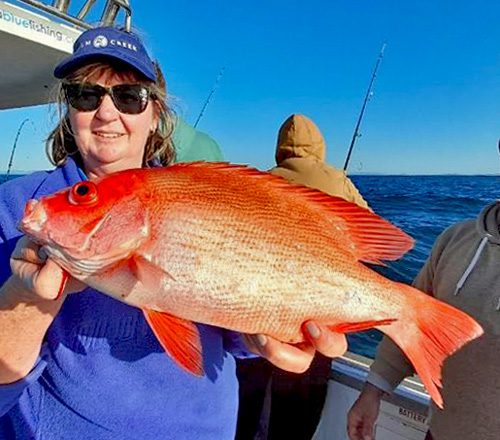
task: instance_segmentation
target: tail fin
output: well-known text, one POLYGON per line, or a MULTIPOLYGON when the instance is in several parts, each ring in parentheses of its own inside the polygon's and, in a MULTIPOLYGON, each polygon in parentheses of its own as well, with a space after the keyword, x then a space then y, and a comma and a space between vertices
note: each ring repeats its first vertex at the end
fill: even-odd
POLYGON ((403 351, 410 360, 430 395, 439 408, 443 408, 443 400, 437 387, 442 387, 441 378, 441 368, 445 359, 468 342, 482 335, 484 331, 475 320, 465 313, 447 304, 427 295, 409 286, 404 285, 410 303, 409 314, 413 310, 417 312, 407 320, 403 318, 391 325, 380 327, 380 330, 387 334, 403 351))

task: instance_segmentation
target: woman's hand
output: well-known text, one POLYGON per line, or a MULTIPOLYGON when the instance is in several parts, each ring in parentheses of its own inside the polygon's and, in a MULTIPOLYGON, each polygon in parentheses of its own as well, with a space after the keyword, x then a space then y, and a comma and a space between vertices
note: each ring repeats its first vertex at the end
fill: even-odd
POLYGON ((55 262, 40 255, 40 247, 23 236, 18 241, 10 260, 12 270, 12 274, 0 287, 0 384, 13 383, 26 376, 32 369, 40 353, 41 346, 47 330, 62 306, 66 294, 81 290, 86 286, 68 276, 55 262), (67 281, 63 293, 58 297, 62 283, 67 277, 67 281))
POLYGON ((249 349, 253 352, 262 356, 278 367, 284 370, 296 373, 303 373, 308 369, 314 357, 315 352, 318 351, 324 355, 333 358, 343 355, 347 349, 347 343, 345 335, 337 333, 331 332, 327 327, 318 325, 313 321, 307 321, 303 328, 304 332, 309 341, 294 345, 281 342, 268 336, 262 335, 244 335, 244 340, 249 349))
POLYGON ((61 299, 67 294, 72 293, 82 290, 86 287, 83 283, 66 274, 63 269, 52 260, 48 259, 44 255, 40 255, 40 246, 34 243, 25 236, 19 239, 10 260, 12 272, 12 281, 16 287, 17 302, 36 303, 41 301, 61 299), (59 292, 62 285, 64 287, 63 291, 59 292))

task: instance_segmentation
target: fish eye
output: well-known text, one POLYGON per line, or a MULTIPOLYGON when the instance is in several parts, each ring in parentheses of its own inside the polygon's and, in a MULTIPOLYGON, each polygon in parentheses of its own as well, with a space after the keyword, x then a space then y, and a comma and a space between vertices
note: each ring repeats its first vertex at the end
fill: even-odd
POLYGON ((78 195, 83 197, 84 196, 89 193, 89 186, 87 185, 79 185, 75 190, 78 195))
POLYGON ((92 204, 96 202, 98 198, 97 186, 92 182, 87 181, 83 182, 80 182, 74 185, 71 189, 68 195, 68 199, 71 204, 76 205, 88 205, 92 204))

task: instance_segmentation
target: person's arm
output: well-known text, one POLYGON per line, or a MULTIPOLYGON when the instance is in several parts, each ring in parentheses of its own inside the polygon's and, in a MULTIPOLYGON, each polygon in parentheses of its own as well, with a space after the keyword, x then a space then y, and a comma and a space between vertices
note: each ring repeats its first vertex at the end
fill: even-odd
POLYGON ((378 348, 375 360, 371 367, 367 380, 358 398, 348 412, 347 423, 348 436, 350 440, 374 440, 374 428, 379 412, 381 400, 384 394, 390 394, 404 378, 412 374, 414 370, 411 364, 401 350, 388 338, 384 337, 378 348))
POLYGON ((381 401, 384 394, 384 391, 367 382, 361 392, 358 398, 348 413, 347 420, 348 424, 347 427, 348 435, 350 440, 374 440, 374 426, 379 413, 381 401))
POLYGON ((18 398, 24 387, 33 381, 33 377, 25 378, 36 373, 38 376, 43 365, 39 358, 43 340, 46 332, 60 308, 66 293, 81 290, 84 285, 71 279, 67 283, 64 293, 60 298, 56 299, 62 280, 62 269, 51 260, 44 261, 38 254, 39 247, 23 236, 18 242, 10 260, 12 274, 3 284, 0 288, 0 361, 0 406, 5 409, 9 406, 6 400, 18 398))
POLYGON ((19 299, 28 297, 30 293, 17 276, 12 275, 0 289, 0 336, 0 384, 12 383, 26 376, 33 367, 39 355, 44 335, 60 308, 63 299, 54 301, 49 299, 30 302, 25 302, 19 299))
POLYGON ((26 376, 33 367, 39 355, 43 338, 49 326, 62 305, 63 296, 55 301, 62 279, 62 269, 50 260, 46 262, 42 260, 38 254, 39 247, 23 236, 18 242, 10 260, 12 274, 0 288, 0 337, 0 384, 12 383, 26 376))

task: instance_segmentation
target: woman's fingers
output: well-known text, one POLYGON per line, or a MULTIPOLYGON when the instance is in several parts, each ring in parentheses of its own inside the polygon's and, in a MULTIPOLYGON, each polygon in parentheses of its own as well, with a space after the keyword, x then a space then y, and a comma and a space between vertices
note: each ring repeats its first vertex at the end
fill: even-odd
POLYGON ((62 294, 73 293, 82 290, 87 286, 71 277, 68 278, 64 271, 59 265, 49 258, 48 260, 41 247, 32 242, 25 236, 19 239, 11 256, 11 268, 14 276, 18 278, 21 287, 19 290, 19 300, 26 302, 35 302, 41 300, 51 300, 58 299, 62 294))
POLYGON ((314 348, 325 356, 333 358, 341 356, 347 351, 347 341, 344 334, 336 333, 329 330, 326 326, 322 326, 313 321, 307 321, 303 327, 303 331, 314 348))
POLYGON ((39 291, 44 298, 51 299, 58 299, 62 296, 80 291, 86 288, 86 285, 72 277, 66 272, 59 265, 49 258, 36 275, 35 280, 35 284, 37 291, 39 291))
POLYGON ((25 235, 18 240, 15 248, 10 258, 14 260, 19 260, 36 264, 41 264, 45 261, 46 257, 45 253, 41 250, 40 246, 30 240, 29 240, 25 235))
POLYGON ((64 288, 67 280, 65 275, 63 269, 52 260, 49 258, 46 262, 34 276, 34 287, 41 297, 48 299, 58 299, 63 293, 61 288, 64 288))
POLYGON ((311 345, 307 344, 294 345, 281 342, 268 336, 262 335, 244 335, 245 342, 250 350, 262 356, 278 367, 284 370, 296 373, 301 373, 307 370, 313 359, 315 350, 311 345))
POLYGON ((347 343, 345 335, 332 332, 327 327, 319 325, 313 321, 307 321, 303 327, 303 331, 308 341, 298 344, 287 344, 265 335, 244 335, 245 341, 250 350, 264 357, 278 367, 291 372, 302 373, 308 369, 314 357, 315 352, 318 351, 324 355, 330 357, 337 357, 343 355, 347 350, 347 343))

